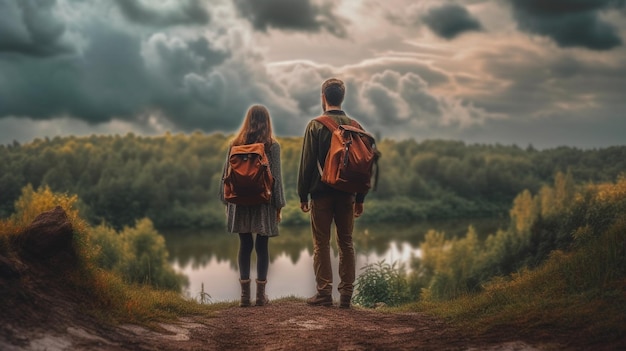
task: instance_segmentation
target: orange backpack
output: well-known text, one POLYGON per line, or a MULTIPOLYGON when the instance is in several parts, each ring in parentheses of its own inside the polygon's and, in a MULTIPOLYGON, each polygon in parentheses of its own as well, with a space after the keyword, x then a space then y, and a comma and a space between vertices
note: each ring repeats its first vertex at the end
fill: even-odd
POLYGON ((355 193, 367 193, 372 186, 371 180, 376 164, 376 176, 374 186, 375 191, 378 175, 377 159, 381 156, 376 147, 374 137, 360 128, 357 122, 351 119, 351 125, 340 125, 328 116, 320 116, 314 120, 323 124, 332 134, 330 146, 322 169, 318 160, 318 169, 320 173, 322 182, 338 190, 355 193))
POLYGON ((240 205, 257 205, 270 202, 274 179, 271 173, 268 159, 265 152, 265 145, 261 143, 256 143, 252 144, 231 146, 228 163, 228 169, 224 178, 224 199, 228 202, 240 205))

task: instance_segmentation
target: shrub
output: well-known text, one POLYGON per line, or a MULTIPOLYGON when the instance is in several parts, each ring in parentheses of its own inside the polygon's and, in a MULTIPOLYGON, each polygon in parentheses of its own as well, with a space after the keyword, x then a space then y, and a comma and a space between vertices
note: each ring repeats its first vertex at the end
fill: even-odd
POLYGON ((369 264, 362 268, 363 272, 358 278, 355 284, 356 293, 353 299, 353 303, 366 307, 374 307, 379 303, 383 303, 388 306, 397 306, 404 303, 409 302, 411 298, 405 272, 402 266, 396 268, 396 262, 390 265, 383 260, 373 264, 369 264))
POLYGON ((92 235, 92 243, 99 248, 98 252, 95 258, 96 263, 99 267, 119 273, 126 283, 147 284, 160 289, 179 291, 186 282, 186 277, 175 272, 168 262, 168 254, 163 236, 158 233, 149 219, 145 218, 136 222, 134 227, 125 227, 118 233, 113 229, 104 225, 94 228, 92 235))
POLYGON ((76 195, 71 195, 63 193, 55 193, 47 186, 40 187, 35 191, 33 187, 29 184, 23 188, 20 198, 15 203, 15 213, 7 220, 3 222, 3 231, 11 231, 18 232, 30 224, 37 216, 43 212, 51 210, 58 206, 62 207, 76 232, 80 232, 84 231, 86 227, 86 223, 80 216, 77 208, 78 198, 76 195))

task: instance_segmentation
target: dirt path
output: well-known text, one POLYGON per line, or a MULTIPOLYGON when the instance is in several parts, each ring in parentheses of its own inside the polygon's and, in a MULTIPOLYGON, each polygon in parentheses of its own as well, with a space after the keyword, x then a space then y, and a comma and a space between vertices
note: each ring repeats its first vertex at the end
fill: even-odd
MULTIPOLYGON (((333 307, 311 307, 301 302, 293 301, 257 308, 231 308, 221 311, 217 317, 207 321, 206 327, 195 329, 192 333, 193 338, 211 340, 212 344, 203 344, 206 349, 223 350, 229 349, 252 350, 435 350, 466 350, 473 347, 488 349, 492 346, 478 340, 470 340, 455 332, 440 321, 416 313, 398 314, 383 313, 378 311, 357 309, 346 310, 333 307)), ((509 349, 520 349, 532 350, 530 346, 520 342, 512 342, 509 349)), ((492 349, 501 349, 501 342, 492 349)))
MULTIPOLYGON (((159 350, 456 350, 529 350, 562 349, 562 345, 554 343, 529 343, 518 339, 513 335, 492 335, 488 337, 471 337, 461 334, 441 321, 418 313, 391 314, 374 310, 354 309, 347 310, 334 307, 311 307, 300 301, 282 301, 268 306, 247 308, 227 307, 212 317, 197 316, 182 318, 176 323, 160 325, 162 329, 157 331, 134 325, 124 325, 111 329, 90 329, 83 326, 68 327, 65 333, 46 333, 30 341, 30 345, 15 350, 159 350)), ((14 349, 4 348, 0 341, 0 348, 9 351, 14 349)))
POLYGON ((161 324, 157 331, 136 325, 107 326, 88 316, 73 316, 55 311, 49 315, 48 323, 38 323, 27 328, 18 320, 25 318, 32 323, 32 318, 24 316, 15 320, 18 324, 4 322, 0 326, 0 350, 6 351, 39 350, 55 351, 76 350, 150 350, 333 350, 489 350, 493 351, 514 350, 575 350, 596 349, 609 350, 608 345, 599 348, 581 342, 581 338, 574 335, 566 336, 546 331, 540 335, 533 334, 532 339, 521 337, 517 331, 501 329, 478 336, 464 334, 442 321, 419 313, 388 313, 375 310, 355 309, 346 310, 335 307, 309 307, 303 301, 289 300, 273 303, 269 306, 244 308, 226 307, 212 316, 194 316, 181 318, 176 322, 161 324))

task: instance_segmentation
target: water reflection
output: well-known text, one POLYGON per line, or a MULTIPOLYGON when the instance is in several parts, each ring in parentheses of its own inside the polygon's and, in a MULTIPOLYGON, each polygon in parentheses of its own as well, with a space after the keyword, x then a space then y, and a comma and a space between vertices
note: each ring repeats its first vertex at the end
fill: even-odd
MULTIPOLYGON (((205 292, 211 295, 213 301, 229 301, 237 299, 239 293, 237 259, 238 237, 221 230, 181 230, 164 232, 172 266, 178 271, 187 275, 190 283, 185 292, 188 296, 198 298, 203 283, 205 292)), ((426 222, 408 225, 370 225, 356 226, 353 236, 356 253, 357 275, 363 266, 384 259, 388 262, 399 261, 408 265, 412 256, 419 255, 418 248, 429 228, 443 231, 449 236, 464 236, 469 225, 473 225, 481 237, 494 232, 503 225, 501 220, 466 221, 426 222)), ((291 295, 305 297, 313 294, 315 290, 312 262, 312 240, 309 226, 300 227, 281 227, 281 236, 270 238, 270 266, 268 277, 267 293, 271 299, 291 295)), ((336 280, 338 260, 338 249, 333 241, 332 265, 336 280)), ((253 252, 252 278, 255 278, 254 256, 253 252)))

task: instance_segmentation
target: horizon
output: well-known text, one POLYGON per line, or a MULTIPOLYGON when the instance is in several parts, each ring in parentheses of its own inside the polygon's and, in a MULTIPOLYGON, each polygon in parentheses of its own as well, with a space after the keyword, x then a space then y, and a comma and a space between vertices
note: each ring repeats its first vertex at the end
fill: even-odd
POLYGON ((276 137, 301 136, 309 120, 320 114, 320 86, 325 79, 336 76, 347 83, 345 111, 371 132, 395 140, 454 140, 469 144, 506 145, 547 149, 563 146, 587 149, 626 145, 626 20, 626 2, 601 0, 576 6, 565 0, 555 0, 548 6, 539 1, 437 0, 370 0, 364 1, 286 0, 195 0, 175 1, 117 0, 112 2, 56 0, 38 4, 16 0, 0 0, 0 144, 28 143, 38 138, 77 135, 125 135, 129 133, 144 136, 184 133, 232 133, 239 127, 248 106, 261 103, 270 110, 276 137))
MULTIPOLYGON (((34 143, 38 141, 50 142, 56 139, 81 138, 85 139, 93 137, 118 137, 123 138, 132 135, 139 138, 162 138, 169 134, 174 136, 181 135, 188 137, 196 133, 201 133, 204 137, 209 137, 213 135, 221 135, 229 138, 234 136, 235 132, 210 131, 194 130, 189 132, 179 131, 178 132, 166 131, 160 134, 138 134, 132 131, 129 131, 123 134, 117 133, 111 133, 107 134, 101 133, 94 133, 81 135, 69 134, 49 136, 38 136, 31 140, 22 142, 15 140, 5 143, 0 143, 1 147, 11 147, 16 143, 22 146, 34 143)), ((470 142, 459 139, 433 138, 427 138, 419 140, 413 137, 399 138, 381 136, 381 139, 376 139, 377 143, 388 139, 394 142, 400 142, 413 141, 419 144, 426 142, 434 141, 451 142, 460 142, 467 146, 494 146, 509 147, 523 149, 533 149, 539 151, 543 151, 552 150, 560 148, 567 148, 576 149, 584 151, 608 149, 614 147, 626 147, 626 144, 620 145, 611 145, 596 147, 582 147, 574 145, 558 145, 546 147, 539 147, 530 143, 526 145, 521 145, 514 143, 509 144, 498 142, 489 143, 487 142, 470 142)), ((274 135, 278 138, 302 138, 302 135, 274 135)))

